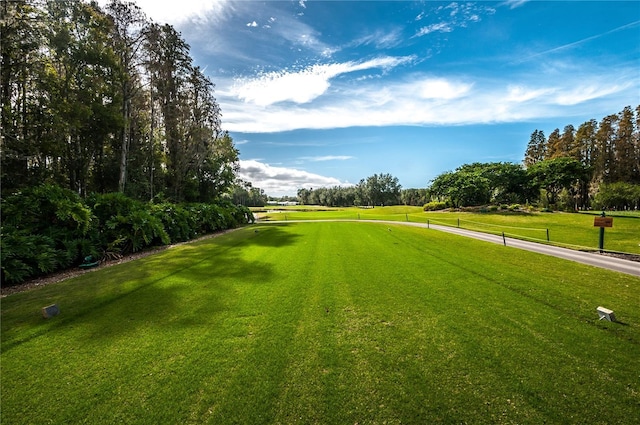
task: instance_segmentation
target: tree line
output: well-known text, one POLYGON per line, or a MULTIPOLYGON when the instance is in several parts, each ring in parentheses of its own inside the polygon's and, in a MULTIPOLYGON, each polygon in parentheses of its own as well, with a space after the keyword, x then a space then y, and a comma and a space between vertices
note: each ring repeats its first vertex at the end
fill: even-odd
POLYGON ((103 10, 94 2, 88 3, 78 0, 13 0, 2 2, 0 40, 2 62, 0 92, 2 139, 1 171, 3 196, 44 182, 67 188, 84 197, 92 193, 121 192, 135 199, 148 200, 159 194, 175 202, 188 201, 208 202, 216 199, 234 183, 238 167, 238 153, 230 136, 221 129, 221 112, 214 95, 214 84, 192 60, 189 46, 173 26, 154 23, 133 3, 112 0, 103 10))
POLYGON ((304 204, 316 204, 325 206, 378 205, 387 204, 424 205, 427 209, 452 207, 456 208, 492 204, 497 205, 534 204, 544 208, 570 210, 594 208, 640 209, 640 105, 634 109, 627 105, 621 112, 604 117, 599 124, 594 118, 576 128, 568 124, 561 133, 557 128, 547 138, 541 130, 534 130, 527 146, 523 162, 519 164, 505 162, 465 164, 452 171, 440 174, 423 189, 402 189, 396 178, 388 174, 374 175, 351 187, 339 187, 298 190, 298 201, 304 204))
POLYGON ((312 189, 302 188, 297 191, 298 200, 301 204, 310 205, 335 206, 335 207, 350 206, 370 206, 393 205, 400 203, 401 197, 401 186, 397 178, 387 173, 381 173, 370 176, 365 179, 361 179, 357 185, 345 187, 322 188, 312 189))
POLYGON ((634 109, 628 106, 618 113, 606 116, 599 123, 593 118, 576 128, 569 123, 561 133, 557 127, 547 138, 542 130, 534 130, 528 143, 522 164, 505 163, 471 164, 464 165, 452 172, 443 173, 434 179, 428 188, 431 200, 453 207, 474 206, 486 204, 519 203, 536 204, 546 208, 570 210, 596 208, 640 209, 640 105, 634 109))

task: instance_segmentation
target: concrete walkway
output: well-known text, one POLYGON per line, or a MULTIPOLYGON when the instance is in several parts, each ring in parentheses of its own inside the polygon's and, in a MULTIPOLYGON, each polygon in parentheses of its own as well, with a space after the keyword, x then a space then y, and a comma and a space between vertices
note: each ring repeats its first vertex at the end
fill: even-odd
MULTIPOLYGON (((424 228, 429 228, 435 230, 473 238, 492 243, 504 244, 506 240, 506 246, 557 257, 572 261, 640 277, 640 262, 636 262, 609 256, 601 255, 597 253, 585 252, 549 245, 509 238, 503 240, 502 236, 473 231, 459 228, 416 222, 385 221, 377 220, 297 220, 295 221, 279 221, 278 223, 307 222, 320 221, 348 221, 378 223, 401 225, 405 225, 424 228)), ((265 223, 275 223, 277 222, 262 222, 265 223)))

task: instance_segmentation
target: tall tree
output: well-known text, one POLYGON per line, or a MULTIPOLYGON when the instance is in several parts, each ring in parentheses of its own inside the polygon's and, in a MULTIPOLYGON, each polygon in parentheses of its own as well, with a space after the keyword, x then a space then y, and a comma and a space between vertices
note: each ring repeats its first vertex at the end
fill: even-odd
POLYGON ((23 186, 47 180, 47 164, 37 143, 50 120, 48 109, 43 105, 47 99, 47 93, 43 91, 42 83, 45 70, 44 50, 46 25, 49 17, 33 2, 18 0, 16 1, 3 1, 0 5, 2 16, 0 20, 0 52, 2 64, 0 68, 0 127, 2 191, 4 193, 23 186))
POLYGON ((638 175, 634 137, 635 130, 634 127, 635 122, 634 112, 629 105, 623 111, 618 114, 618 123, 614 139, 613 153, 614 155, 614 168, 612 172, 612 180, 618 182, 629 182, 636 181, 638 175))
POLYGON ((535 129, 531 136, 525 154, 524 165, 527 167, 532 165, 545 159, 546 154, 547 144, 546 138, 543 131, 535 129))
POLYGON ((597 157, 594 163, 594 175, 593 180, 600 182, 609 183, 614 181, 615 156, 613 148, 618 119, 618 115, 610 115, 603 118, 596 133, 597 153, 597 157))
POLYGON ((550 134, 548 138, 546 151, 545 155, 545 159, 552 159, 564 156, 563 155, 562 150, 561 134, 559 128, 555 128, 550 134))
POLYGON ((120 90, 122 126, 120 137, 120 154, 118 180, 118 191, 124 192, 127 175, 127 165, 131 138, 132 100, 140 92, 141 84, 138 68, 141 64, 140 53, 145 34, 144 29, 147 24, 146 16, 138 6, 130 2, 122 2, 118 0, 112 0, 106 8, 112 21, 112 40, 114 49, 117 53, 117 60, 121 70, 119 89, 120 90))

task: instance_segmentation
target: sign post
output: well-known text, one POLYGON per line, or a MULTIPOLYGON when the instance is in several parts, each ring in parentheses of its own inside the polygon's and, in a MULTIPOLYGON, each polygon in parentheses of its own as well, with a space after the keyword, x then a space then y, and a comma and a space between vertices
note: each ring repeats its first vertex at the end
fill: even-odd
POLYGON ((600 253, 604 252, 604 239, 605 227, 613 227, 613 217, 606 217, 604 210, 600 216, 594 217, 594 227, 600 227, 599 246, 600 253))

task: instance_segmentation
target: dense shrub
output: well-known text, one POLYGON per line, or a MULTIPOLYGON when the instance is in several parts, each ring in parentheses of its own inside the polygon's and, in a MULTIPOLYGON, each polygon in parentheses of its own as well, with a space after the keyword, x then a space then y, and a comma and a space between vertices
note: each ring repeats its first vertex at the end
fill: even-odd
POLYGON ((436 211, 446 209, 448 206, 447 202, 433 201, 424 205, 423 208, 424 211, 436 211))
POLYGON ((225 203, 217 204, 196 204, 146 203, 134 200, 121 193, 93 194, 85 201, 72 191, 49 185, 43 185, 14 194, 2 200, 2 234, 1 243, 2 283, 18 283, 30 277, 52 272, 80 264, 83 258, 90 255, 95 258, 110 259, 148 247, 189 240, 204 234, 233 227, 253 221, 253 215, 248 208, 225 203))
POLYGON ((197 226, 197 218, 194 214, 194 209, 188 206, 182 206, 166 202, 164 203, 151 205, 151 214, 162 222, 165 230, 171 242, 178 242, 187 241, 198 236, 199 232, 199 226, 197 226))
POLYGON ((91 240, 95 222, 92 212, 79 196, 71 191, 50 185, 42 185, 21 191, 2 200, 2 282, 19 282, 29 277, 51 272, 68 267, 80 261, 84 256, 96 253, 91 240))

